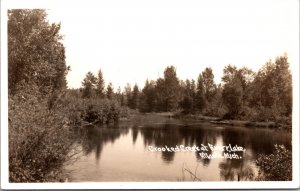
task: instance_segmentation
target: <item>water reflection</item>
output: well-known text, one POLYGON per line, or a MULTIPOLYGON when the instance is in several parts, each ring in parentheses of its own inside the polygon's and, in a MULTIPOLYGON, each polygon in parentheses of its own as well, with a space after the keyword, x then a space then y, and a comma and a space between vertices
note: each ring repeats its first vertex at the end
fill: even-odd
MULTIPOLYGON (((157 147, 161 147, 165 146, 172 147, 176 147, 176 145, 180 144, 180 137, 181 139, 179 132, 173 128, 175 126, 171 124, 165 124, 158 127, 147 126, 143 128, 140 128, 139 130, 144 141, 144 146, 146 147, 151 145, 157 147)), ((164 161, 164 162, 168 163, 173 161, 175 154, 175 152, 161 152, 162 156, 161 156, 164 161)))
POLYGON ((254 176, 254 172, 252 168, 249 164, 245 164, 245 158, 242 158, 244 159, 234 160, 227 159, 223 162, 221 162, 219 166, 220 170, 220 175, 222 180, 231 181, 242 181, 253 180, 254 176))
MULTIPOLYGON (((179 128, 179 132, 182 138, 182 141, 184 145, 190 146, 197 145, 197 146, 206 145, 210 144, 215 145, 218 137, 220 136, 218 131, 210 130, 205 129, 203 125, 204 124, 200 124, 195 127, 186 125, 179 128)), ((206 151, 195 152, 195 157, 196 155, 197 160, 203 163, 203 165, 208 166, 210 162, 210 159, 202 159, 200 156, 200 152, 205 152, 208 154, 212 154, 212 151, 210 150, 206 151)))
POLYGON ((135 144, 138 136, 138 132, 139 132, 137 128, 139 128, 137 126, 133 126, 132 131, 132 140, 133 144, 135 144))
POLYGON ((122 128, 122 126, 114 125, 100 126, 88 125, 81 128, 77 129, 76 136, 77 134, 77 143, 81 144, 83 151, 85 155, 88 155, 93 152, 95 153, 96 160, 99 160, 101 153, 101 152, 103 148, 106 143, 114 143, 114 141, 118 139, 121 135, 125 135, 128 134, 129 130, 128 128, 122 128))
MULTIPOLYGON (((78 136, 77 143, 81 145, 85 155, 89 155, 95 152, 95 158, 98 163, 104 147, 108 143, 112 144, 123 137, 129 137, 128 141, 132 147, 137 144, 144 146, 144 152, 137 153, 144 156, 149 146, 158 147, 175 147, 181 145, 192 147, 211 144, 212 145, 236 145, 241 146, 247 149, 245 153, 241 152, 236 153, 242 158, 238 159, 219 159, 217 166, 219 172, 212 172, 219 174, 221 180, 231 181, 252 180, 255 172, 254 160, 256 159, 258 153, 263 153, 268 154, 272 152, 273 144, 282 144, 291 149, 291 135, 287 133, 282 133, 265 129, 251 129, 239 127, 220 127, 207 123, 170 123, 148 124, 121 124, 101 126, 86 126, 78 129, 76 133, 78 136)), ((159 160, 163 161, 165 165, 171 165, 177 156, 177 152, 161 152, 159 160)), ((203 168, 209 168, 214 159, 202 159, 198 151, 191 155, 197 163, 202 164, 203 168)), ((123 157, 133 154, 129 152, 125 153, 123 157)), ((209 149, 206 154, 213 154, 213 152, 209 149)))

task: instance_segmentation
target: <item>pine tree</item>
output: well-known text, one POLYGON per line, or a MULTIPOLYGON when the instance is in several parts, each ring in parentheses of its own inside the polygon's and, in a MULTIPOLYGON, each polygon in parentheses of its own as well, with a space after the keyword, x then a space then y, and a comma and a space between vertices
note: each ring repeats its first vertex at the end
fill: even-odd
POLYGON ((132 96, 131 86, 128 82, 124 90, 124 97, 125 95, 124 104, 126 101, 127 106, 129 107, 132 103, 131 104, 132 96))
POLYGON ((105 84, 102 71, 100 70, 99 69, 98 74, 96 89, 97 94, 100 98, 104 98, 105 94, 104 90, 105 88, 105 84))
POLYGON ((94 75, 93 73, 89 72, 86 75, 86 76, 82 82, 83 90, 83 98, 89 98, 93 97, 96 84, 97 79, 94 75))
POLYGON ((195 101, 196 99, 196 104, 197 110, 201 112, 205 107, 206 101, 205 96, 205 92, 204 87, 203 78, 201 74, 199 74, 197 82, 196 96, 195 101))
POLYGON ((140 110, 144 112, 151 112, 155 110, 156 100, 155 87, 155 83, 154 81, 150 81, 150 83, 148 79, 147 79, 145 83, 145 85, 142 91, 140 101, 140 110))
POLYGON ((107 85, 106 95, 108 99, 113 99, 114 95, 114 91, 113 88, 112 83, 109 83, 108 87, 107 85))
POLYGON ((139 102, 140 94, 139 89, 136 83, 133 88, 132 96, 131 99, 131 103, 130 107, 133 109, 137 109, 139 106, 139 102))

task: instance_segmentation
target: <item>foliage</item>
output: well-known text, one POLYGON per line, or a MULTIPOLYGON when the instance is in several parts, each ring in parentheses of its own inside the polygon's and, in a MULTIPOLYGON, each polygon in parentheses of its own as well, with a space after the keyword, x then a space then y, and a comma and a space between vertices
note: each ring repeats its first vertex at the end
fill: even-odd
POLYGON ((63 112, 54 109, 55 102, 59 99, 59 92, 66 88, 66 81, 65 77, 70 68, 65 65, 65 50, 63 44, 59 42, 63 37, 59 34, 60 24, 50 23, 46 20, 46 11, 37 9, 33 10, 8 10, 8 71, 9 93, 8 114, 9 120, 9 181, 14 182, 33 182, 58 181, 61 179, 57 175, 60 170, 61 165, 71 158, 67 154, 71 148, 72 140, 72 135, 69 128, 68 121, 63 112))
POLYGON ((94 92, 96 85, 97 79, 92 72, 88 72, 82 82, 83 90, 83 92, 82 97, 85 98, 89 98, 93 97, 94 92))
POLYGON ((138 87, 136 83, 133 88, 131 99, 129 101, 129 107, 133 109, 138 109, 139 106, 140 92, 138 87))
POLYGON ((83 108, 83 112, 81 115, 83 120, 87 121, 88 122, 99 123, 103 124, 108 123, 115 122, 119 120, 119 116, 121 107, 119 105, 116 101, 110 101, 105 99, 101 100, 95 99, 90 99, 88 100, 84 100, 83 104, 84 110, 83 108))
POLYGON ((60 177, 57 176, 59 169, 63 163, 70 159, 67 155, 70 149, 72 142, 72 136, 67 118, 61 113, 48 110, 46 102, 48 100, 38 98, 24 92, 24 93, 9 97, 9 177, 9 181, 14 182, 33 182, 56 181, 61 181, 60 177))
POLYGON ((283 124, 291 124, 292 94, 291 75, 289 69, 289 64, 287 60, 287 55, 277 57, 274 63, 270 61, 255 74, 251 69, 245 67, 239 68, 233 65, 226 66, 223 71, 222 84, 216 85, 214 81, 214 75, 211 68, 206 68, 198 75, 197 85, 193 79, 182 80, 178 79, 174 66, 169 66, 165 69, 164 78, 159 78, 155 80, 146 80, 145 85, 141 92, 137 93, 137 87, 133 92, 129 84, 125 88, 120 99, 123 106, 128 106, 135 109, 137 105, 140 111, 145 112, 162 112, 167 111, 176 112, 180 111, 185 114, 189 113, 219 117, 230 119, 238 119, 256 121, 273 121, 280 126, 287 126, 283 124), (137 104, 132 104, 134 99, 137 104))
POLYGON ((200 73, 197 81, 197 82, 196 99, 195 97, 196 101, 197 109, 201 112, 204 108, 206 106, 205 93, 204 89, 203 78, 201 74, 200 73))
POLYGON ((109 83, 107 87, 106 94, 107 98, 111 100, 111 98, 112 100, 114 96, 114 92, 112 83, 109 83))
POLYGON ((211 100, 214 96, 214 94, 216 86, 214 82, 214 76, 211 68, 205 68, 205 69, 202 73, 203 86, 205 97, 205 99, 209 102, 211 102, 211 100))
POLYGON ((8 10, 8 69, 9 75, 8 80, 9 92, 15 94, 20 87, 24 87, 20 83, 34 84, 38 87, 40 92, 45 95, 48 94, 57 89, 62 89, 66 87, 66 81, 65 76, 69 69, 66 65, 65 60, 65 49, 63 45, 60 41, 63 36, 59 34, 60 24, 50 23, 46 20, 46 14, 45 10, 35 9, 33 10, 23 9, 8 10))
MULTIPOLYGON (((106 124, 104 123, 116 122, 119 120, 121 111, 124 110, 116 100, 103 99, 95 98, 83 99, 70 95, 68 92, 62 99, 60 103, 55 107, 59 110, 64 110, 68 119, 71 124, 76 125, 80 124, 84 121, 91 123, 106 124)), ((127 117, 123 111, 123 117, 127 117)))
POLYGON ((140 111, 145 112, 151 112, 155 110, 155 103, 156 99, 155 90, 155 83, 154 81, 150 81, 150 83, 148 79, 147 78, 144 88, 142 90, 140 100, 140 111))
POLYGON ((73 141, 73 137, 72 128, 83 121, 98 123, 105 123, 116 122, 121 117, 128 117, 128 111, 124 108, 120 107, 117 101, 105 99, 83 99, 70 90, 65 93, 61 93, 56 100, 50 111, 47 106, 47 99, 38 96, 38 87, 28 86, 25 91, 19 93, 9 98, 9 159, 10 163, 9 168, 11 182, 38 182, 63 181, 64 177, 58 176, 61 175, 60 168, 64 162, 72 159, 68 154, 71 148, 73 141))
POLYGON ((89 71, 86 75, 82 82, 82 97, 85 98, 94 98, 96 97, 101 98, 107 97, 109 97, 109 99, 112 99, 113 95, 113 90, 111 82, 107 87, 106 94, 105 93, 104 87, 105 89, 105 84, 102 71, 100 70, 99 69, 97 76, 97 77, 91 72, 89 71))
POLYGON ((196 94, 196 87, 195 82, 194 80, 190 81, 191 80, 186 80, 186 82, 182 84, 183 92, 184 92, 183 99, 180 103, 180 107, 183 109, 183 113, 187 114, 188 113, 195 113, 196 109, 196 100, 195 102, 196 94))
POLYGON ((164 80, 163 78, 159 78, 156 80, 155 93, 155 98, 156 100, 155 111, 161 112, 159 111, 163 111, 167 110, 165 108, 165 96, 164 98, 165 92, 165 85, 164 80))
POLYGON ((163 92, 163 111, 173 111, 178 108, 177 107, 180 99, 179 96, 179 81, 177 77, 176 70, 174 66, 170 66, 166 68, 164 72, 164 79, 163 83, 164 87, 162 94, 163 92))
POLYGON ((117 90, 117 92, 115 92, 114 99, 122 106, 124 106, 124 102, 123 104, 124 98, 123 93, 121 91, 121 87, 119 86, 117 90))
POLYGON ((128 82, 124 89, 123 95, 122 104, 125 105, 129 106, 130 105, 130 101, 132 96, 132 93, 131 86, 128 82))
POLYGON ((225 84, 224 87, 222 95, 224 102, 228 109, 228 114, 227 112, 226 118, 232 119, 237 116, 238 116, 241 110, 242 106, 242 102, 243 90, 242 85, 240 80, 237 76, 233 76, 232 79, 225 84))
POLYGON ((105 82, 103 76, 103 74, 101 70, 100 71, 99 69, 97 78, 96 83, 96 88, 97 96, 101 97, 99 98, 104 98, 105 92, 104 93, 105 89, 104 91, 105 87, 105 82))
POLYGON ((260 169, 259 174, 257 180, 270 181, 291 181, 292 179, 292 152, 284 147, 283 145, 275 145, 275 149, 273 153, 269 155, 261 154, 259 155, 257 161, 256 159, 256 164, 258 165, 260 169))
POLYGON ((214 94, 211 99, 209 103, 208 103, 203 111, 204 114, 208 116, 220 117, 223 118, 228 111, 227 110, 223 105, 222 88, 220 84, 214 91, 214 94))
POLYGON ((289 68, 289 64, 287 60, 287 55, 277 57, 274 64, 271 60, 268 62, 260 69, 251 85, 251 95, 252 95, 249 99, 249 106, 256 109, 263 108, 267 110, 270 110, 268 119, 270 120, 279 121, 281 117, 286 116, 290 116, 292 111, 292 83, 291 74, 289 68))

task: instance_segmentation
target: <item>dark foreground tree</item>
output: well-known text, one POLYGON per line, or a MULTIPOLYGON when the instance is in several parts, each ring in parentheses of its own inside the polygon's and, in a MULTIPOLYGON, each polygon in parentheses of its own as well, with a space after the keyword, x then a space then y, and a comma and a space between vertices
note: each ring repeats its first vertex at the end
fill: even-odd
POLYGON ((8 83, 9 87, 8 106, 9 136, 9 182, 40 182, 59 181, 61 176, 59 169, 69 158, 68 154, 72 142, 69 127, 66 121, 66 114, 71 111, 65 112, 62 108, 60 110, 53 106, 53 101, 50 108, 47 104, 49 96, 57 92, 63 92, 66 87, 66 76, 68 69, 65 62, 65 50, 63 45, 60 41, 63 37, 59 34, 60 24, 48 23, 45 10, 29 10, 25 9, 21 10, 8 10, 8 83))
POLYGON ((66 66, 65 59, 65 49, 61 41, 63 36, 59 34, 60 24, 49 23, 46 19, 47 15, 45 11, 37 9, 33 10, 23 9, 8 10, 8 74, 9 72, 8 80, 9 92, 14 94, 19 90, 23 90, 26 85, 33 84, 38 87, 39 92, 45 95, 53 92, 54 90, 66 88, 66 81, 65 77, 69 68, 66 66))

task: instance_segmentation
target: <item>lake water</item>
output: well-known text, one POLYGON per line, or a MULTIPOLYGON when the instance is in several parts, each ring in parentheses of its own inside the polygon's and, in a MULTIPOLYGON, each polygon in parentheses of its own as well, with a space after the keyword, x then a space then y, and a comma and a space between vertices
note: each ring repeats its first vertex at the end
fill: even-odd
MULTIPOLYGON (((79 182, 130 181, 189 181, 194 180, 194 176, 191 176, 191 171, 200 181, 219 181, 250 180, 251 174, 256 175, 258 170, 255 161, 259 153, 270 154, 273 149, 275 144, 282 144, 291 150, 291 133, 276 131, 270 129, 224 126, 211 124, 207 122, 185 121, 160 117, 156 118, 150 118, 146 115, 133 120, 133 122, 121 122, 117 124, 109 126, 87 126, 79 128, 76 133, 78 136, 75 146, 82 151, 75 162, 64 167, 70 173, 69 181, 79 182), (185 146, 197 146, 201 147, 201 144, 206 145, 210 144, 217 146, 230 145, 237 145, 245 148, 246 152, 237 152, 241 158, 237 159, 226 159, 222 158, 206 159, 202 159, 199 152, 151 152, 148 146, 157 147, 174 147, 182 145, 185 146)), ((223 153, 220 151, 210 151, 209 149, 208 154, 223 153)))

